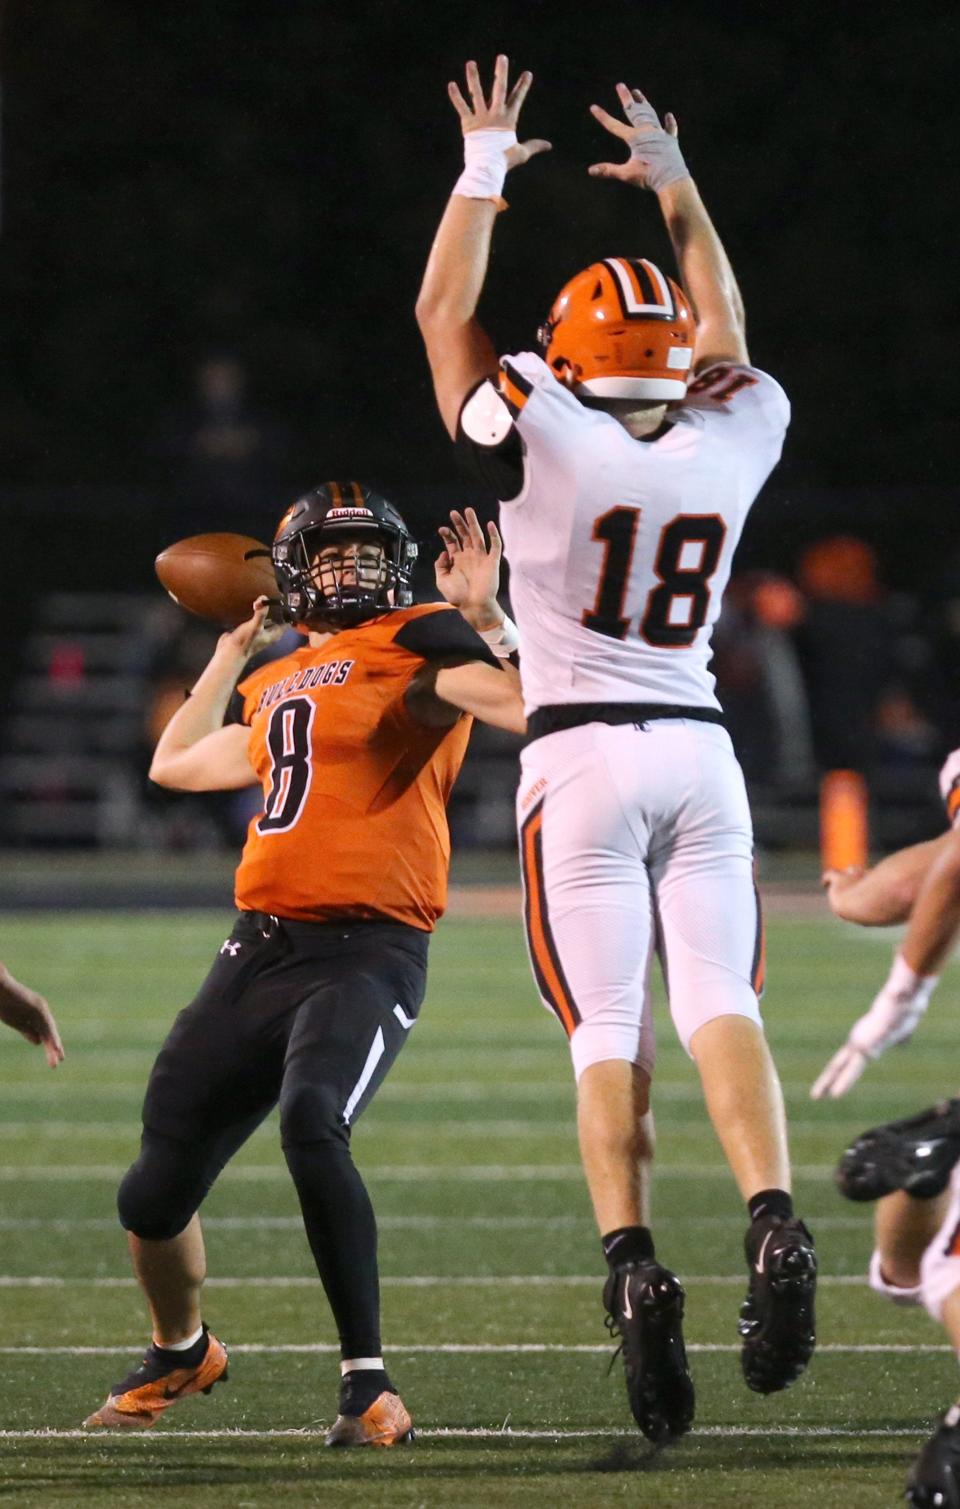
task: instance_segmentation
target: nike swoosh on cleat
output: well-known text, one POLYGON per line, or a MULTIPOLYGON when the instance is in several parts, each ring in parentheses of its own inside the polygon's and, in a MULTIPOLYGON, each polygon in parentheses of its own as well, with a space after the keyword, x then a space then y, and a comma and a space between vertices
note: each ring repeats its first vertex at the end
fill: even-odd
POLYGON ((764 1273, 764 1257, 767 1246, 773 1234, 773 1228, 771 1228, 765 1236, 758 1255, 758 1259, 755 1265, 755 1271, 759 1274, 764 1273))
POLYGON ((625 1278, 623 1304, 625 1317, 629 1320, 633 1318, 633 1311, 630 1303, 629 1294, 629 1276, 625 1278))
POLYGON ((185 1390, 193 1380, 187 1380, 185 1383, 174 1389, 170 1389, 169 1387, 165 1387, 163 1397, 167 1400, 173 1400, 181 1396, 185 1390))

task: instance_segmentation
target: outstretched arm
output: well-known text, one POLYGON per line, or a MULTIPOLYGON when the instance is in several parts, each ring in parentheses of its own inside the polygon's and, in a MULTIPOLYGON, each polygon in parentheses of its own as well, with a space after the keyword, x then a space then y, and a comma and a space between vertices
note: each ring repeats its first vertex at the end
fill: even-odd
POLYGON ((415 312, 429 358, 438 406, 447 430, 454 439, 462 401, 477 383, 497 370, 497 356, 489 337, 475 316, 487 270, 493 225, 502 203, 500 193, 506 172, 550 147, 545 140, 517 143, 516 128, 519 113, 533 79, 529 72, 522 73, 512 89, 508 90, 508 59, 502 55, 497 57, 489 100, 485 99, 476 62, 466 64, 467 102, 455 82, 448 85, 448 94, 459 116, 464 138, 466 165, 443 214, 430 254, 415 312))
POLYGON ((943 850, 950 845, 953 835, 948 831, 937 838, 906 847, 886 857, 870 869, 827 870, 821 878, 832 912, 839 919, 864 926, 888 926, 904 922, 910 917, 929 870, 943 850))
POLYGON ((619 120, 597 105, 590 106, 595 119, 628 146, 630 155, 624 163, 598 162, 589 169, 592 176, 619 180, 656 193, 686 293, 691 301, 697 322, 694 372, 719 362, 748 363, 743 304, 730 262, 679 149, 677 120, 668 112, 664 126, 641 92, 618 83, 617 92, 626 120, 619 120))
POLYGON ((886 980, 867 1013, 855 1023, 845 1044, 833 1057, 811 1089, 812 1098, 840 1097, 855 1083, 869 1063, 889 1047, 908 1040, 924 1015, 943 966, 960 932, 960 831, 953 829, 935 840, 900 851, 860 877, 845 877, 829 871, 825 879, 834 913, 856 920, 901 920, 903 903, 908 903, 909 925, 886 980))

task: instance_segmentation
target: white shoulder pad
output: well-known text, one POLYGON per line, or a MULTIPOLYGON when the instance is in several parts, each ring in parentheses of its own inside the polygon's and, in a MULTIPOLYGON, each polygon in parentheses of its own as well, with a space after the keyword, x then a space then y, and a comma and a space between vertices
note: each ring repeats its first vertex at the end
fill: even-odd
POLYGON ((960 812, 960 749, 956 749, 949 754, 940 772, 939 779, 940 796, 946 805, 948 818, 951 824, 955 823, 960 812))
POLYGON ((494 382, 488 379, 481 382, 465 403, 460 416, 461 428, 467 439, 481 446, 491 448, 498 446, 507 438, 513 426, 513 420, 506 404, 494 382))

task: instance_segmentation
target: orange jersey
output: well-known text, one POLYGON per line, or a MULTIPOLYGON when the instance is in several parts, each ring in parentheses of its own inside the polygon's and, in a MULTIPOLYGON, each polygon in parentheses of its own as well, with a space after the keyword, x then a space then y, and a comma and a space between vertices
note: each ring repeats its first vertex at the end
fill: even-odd
POLYGON ((319 648, 306 647, 260 668, 237 687, 243 699, 243 722, 251 728, 250 758, 264 789, 264 810, 252 820, 236 877, 236 906, 289 918, 320 921, 342 918, 393 919, 430 931, 445 908, 450 847, 445 807, 465 754, 472 720, 464 715, 450 728, 429 728, 417 722, 407 709, 406 693, 414 676, 430 659, 493 659, 485 645, 455 610, 438 605, 421 605, 392 612, 334 634, 319 648))

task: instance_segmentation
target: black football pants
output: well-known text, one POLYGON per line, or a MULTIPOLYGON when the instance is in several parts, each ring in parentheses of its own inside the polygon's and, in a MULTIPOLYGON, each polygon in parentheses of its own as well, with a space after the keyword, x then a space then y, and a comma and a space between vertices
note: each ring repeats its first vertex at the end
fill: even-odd
POLYGON ((381 1354, 376 1224, 369 1196, 350 1153, 350 1129, 386 1076, 416 1018, 425 988, 428 934, 403 924, 382 922, 304 923, 241 912, 196 999, 178 1016, 151 1072, 144 1105, 141 1153, 121 1183, 117 1201, 122 1225, 145 1240, 165 1240, 182 1232, 225 1165, 278 1102, 282 1145, 296 1187, 313 1255, 338 1328, 344 1358, 381 1354))

